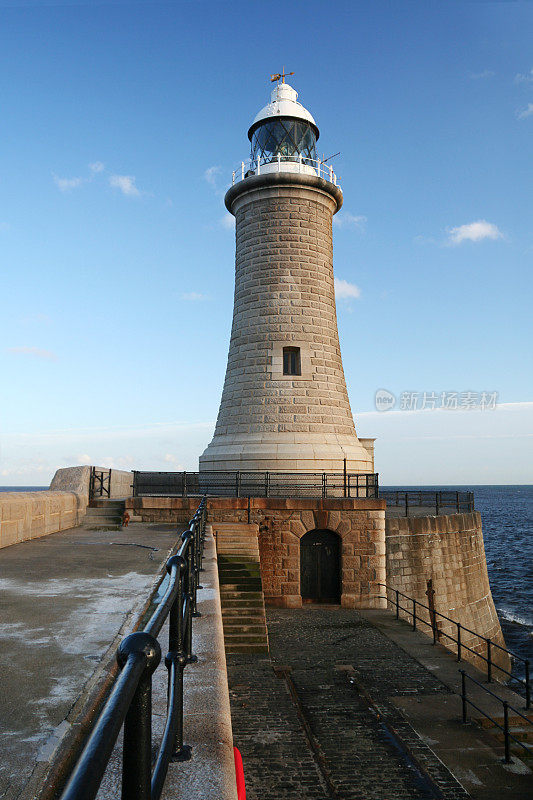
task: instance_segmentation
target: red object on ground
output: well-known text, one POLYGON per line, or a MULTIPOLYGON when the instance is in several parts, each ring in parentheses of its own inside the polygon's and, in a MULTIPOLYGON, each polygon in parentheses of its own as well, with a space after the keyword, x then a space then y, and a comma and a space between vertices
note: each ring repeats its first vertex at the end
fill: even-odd
POLYGON ((233 747, 234 755, 236 776, 237 792, 237 796, 238 800, 246 800, 246 794, 244 774, 243 763, 242 758, 240 752, 237 747, 233 747))

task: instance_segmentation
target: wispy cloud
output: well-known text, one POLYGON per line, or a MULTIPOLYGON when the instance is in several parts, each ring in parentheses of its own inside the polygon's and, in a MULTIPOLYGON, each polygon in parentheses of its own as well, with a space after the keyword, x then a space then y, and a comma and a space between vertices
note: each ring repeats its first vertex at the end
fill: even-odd
POLYGON ((337 300, 342 299, 355 299, 360 297, 361 291, 358 286, 343 279, 335 278, 334 280, 335 296, 337 300))
POLYGON ((115 174, 109 177, 109 183, 111 187, 117 189, 126 196, 131 197, 140 197, 141 192, 135 184, 136 178, 133 176, 115 174))
POLYGON ((17 355, 28 355, 39 359, 51 361, 57 361, 57 355, 51 351, 32 346, 14 346, 16 347, 7 348, 6 352, 17 355))
POLYGON ((235 217, 228 212, 220 219, 220 224, 224 229, 229 230, 234 230, 235 226, 235 217))
POLYGON ((62 192, 67 192, 79 187, 85 182, 85 179, 81 177, 66 178, 62 178, 53 173, 53 178, 56 185, 62 192))
POLYGON ((25 324, 36 324, 34 323, 43 324, 47 324, 51 322, 50 316, 44 313, 36 312, 37 313, 25 315, 21 318, 21 322, 25 324))
POLYGON ((496 225, 485 220, 479 220, 474 222, 451 228, 447 230, 448 236, 447 243, 451 245, 458 245, 466 241, 478 242, 486 239, 495 240, 503 238, 503 235, 496 225))
POLYGON ((521 120, 521 119, 525 119, 533 115, 533 103, 529 103, 527 107, 521 111, 517 112, 517 118, 521 120))
POLYGON ((526 73, 517 73, 513 81, 518 84, 523 83, 533 83, 533 67, 526 73))
POLYGON ((339 228, 352 228, 361 232, 365 230, 367 221, 367 217, 363 215, 354 215, 346 211, 344 211, 333 217, 333 224, 339 228))
POLYGON ((210 186, 216 187, 217 176, 221 174, 222 171, 220 166, 215 165, 208 168, 204 171, 204 178, 210 186))
POLYGON ((469 76, 471 80, 478 80, 487 79, 495 76, 496 73, 492 70, 487 69, 477 73, 470 73, 469 76))
POLYGON ((92 173, 100 173, 104 171, 105 169, 105 165, 100 161, 96 161, 88 165, 89 169, 92 173))
POLYGON ((183 293, 181 295, 181 299, 186 301, 193 302, 202 301, 207 299, 208 297, 207 295, 193 291, 189 292, 183 293))

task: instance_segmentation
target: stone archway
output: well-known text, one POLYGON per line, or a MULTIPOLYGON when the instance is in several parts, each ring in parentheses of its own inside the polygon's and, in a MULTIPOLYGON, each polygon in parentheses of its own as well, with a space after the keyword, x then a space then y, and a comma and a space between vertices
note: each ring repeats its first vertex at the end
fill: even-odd
POLYGON ((327 529, 315 529, 302 536, 300 540, 300 591, 303 602, 328 603, 340 603, 341 591, 341 539, 336 533, 327 529))

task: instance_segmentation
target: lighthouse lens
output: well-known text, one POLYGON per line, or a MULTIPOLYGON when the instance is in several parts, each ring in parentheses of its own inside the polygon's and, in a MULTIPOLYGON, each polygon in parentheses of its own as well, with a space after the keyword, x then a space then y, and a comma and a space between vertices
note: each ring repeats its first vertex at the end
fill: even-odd
POLYGON ((301 156, 303 163, 310 163, 316 159, 316 136, 314 130, 308 123, 288 118, 283 118, 265 122, 257 128, 252 137, 252 149, 251 156, 253 160, 261 159, 261 163, 268 163, 280 159, 284 161, 299 161, 301 156))

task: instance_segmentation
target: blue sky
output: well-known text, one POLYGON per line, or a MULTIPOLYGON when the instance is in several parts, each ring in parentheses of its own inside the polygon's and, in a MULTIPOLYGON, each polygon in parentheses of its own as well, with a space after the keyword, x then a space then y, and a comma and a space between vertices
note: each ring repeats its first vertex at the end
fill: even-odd
POLYGON ((224 378, 233 300, 234 235, 222 201, 235 164, 248 155, 247 127, 270 93, 269 75, 284 66, 297 74, 290 79, 321 128, 320 153, 342 152, 334 161, 346 199, 335 226, 335 275, 345 283, 338 296, 338 316, 345 371, 357 429, 362 436, 377 436, 377 467, 384 483, 531 483, 532 388, 531 339, 533 68, 532 3, 436 2, 290 2, 280 7, 253 2, 0 2, 1 113, 3 122, 0 188, 0 258, 2 306, 0 352, 0 484, 44 484, 59 466, 84 462, 127 468, 192 469, 211 436, 224 378), (399 410, 401 393, 498 392, 499 408, 485 411, 399 410), (399 398, 395 412, 377 413, 373 396, 383 387, 399 398))

